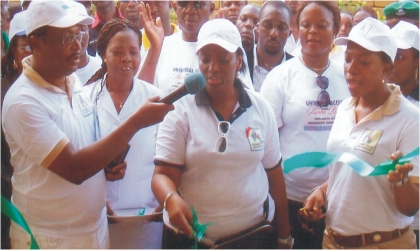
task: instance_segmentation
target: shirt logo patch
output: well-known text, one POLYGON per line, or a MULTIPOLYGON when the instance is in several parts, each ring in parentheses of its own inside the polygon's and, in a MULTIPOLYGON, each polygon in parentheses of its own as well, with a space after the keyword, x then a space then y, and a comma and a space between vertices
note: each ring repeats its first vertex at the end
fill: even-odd
POLYGON ((81 112, 83 115, 85 117, 89 115, 93 112, 93 108, 91 104, 90 104, 85 96, 79 94, 78 96, 79 100, 78 104, 81 112))
POLYGON ((246 135, 250 144, 251 151, 256 151, 263 150, 264 148, 264 140, 262 136, 260 128, 254 129, 250 127, 249 127, 247 128, 246 129, 246 135))
POLYGON ((366 129, 359 139, 354 148, 368 153, 373 154, 380 138, 382 135, 383 131, 379 130, 372 130, 366 129))

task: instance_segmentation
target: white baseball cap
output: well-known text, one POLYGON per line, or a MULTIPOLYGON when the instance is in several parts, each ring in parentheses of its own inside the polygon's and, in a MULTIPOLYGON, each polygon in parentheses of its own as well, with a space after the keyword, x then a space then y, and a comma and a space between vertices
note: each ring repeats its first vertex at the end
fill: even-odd
POLYGON ((401 49, 408 49, 412 47, 419 51, 419 38, 420 32, 418 28, 414 25, 405 21, 400 20, 391 30, 396 40, 397 46, 397 47, 401 49))
POLYGON ((236 52, 238 48, 242 48, 241 36, 237 28, 233 23, 226 19, 214 19, 208 21, 204 23, 200 30, 198 34, 196 52, 205 46, 210 44, 214 44, 218 45, 231 53, 236 52))
POLYGON ((10 41, 12 40, 14 36, 21 36, 26 35, 25 28, 26 11, 23 11, 16 13, 10 23, 9 31, 9 35, 10 41))
POLYGON ((66 0, 55 1, 49 0, 33 0, 29 6, 27 10, 27 15, 25 25, 25 29, 27 34, 29 34, 33 31, 41 27, 46 26, 50 26, 59 28, 63 28, 70 27, 79 23, 89 25, 93 23, 93 18, 88 15, 84 6, 76 1, 66 0))
POLYGON ((394 61, 397 51, 397 47, 395 39, 389 27, 378 20, 370 17, 368 17, 353 27, 348 37, 342 37, 335 39, 334 44, 337 45, 347 45, 348 42, 351 41, 361 46, 366 49, 374 52, 378 52, 383 51, 394 61))

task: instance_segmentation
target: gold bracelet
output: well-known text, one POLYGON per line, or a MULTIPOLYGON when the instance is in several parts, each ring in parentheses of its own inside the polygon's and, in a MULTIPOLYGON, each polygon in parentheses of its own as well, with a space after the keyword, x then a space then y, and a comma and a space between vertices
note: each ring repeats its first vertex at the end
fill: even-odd
POLYGON ((166 211, 167 210, 166 207, 167 202, 169 199, 170 197, 171 199, 172 195, 176 193, 176 191, 171 191, 173 192, 169 192, 166 196, 163 204, 163 207, 166 211))

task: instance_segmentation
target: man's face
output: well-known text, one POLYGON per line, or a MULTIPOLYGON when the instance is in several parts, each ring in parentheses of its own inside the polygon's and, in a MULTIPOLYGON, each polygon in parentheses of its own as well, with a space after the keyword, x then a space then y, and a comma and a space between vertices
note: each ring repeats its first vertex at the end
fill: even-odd
POLYGON ((169 1, 144 1, 145 5, 147 4, 150 6, 152 18, 153 18, 155 21, 157 17, 160 17, 163 24, 164 23, 169 23, 170 19, 170 9, 171 5, 169 1))
POLYGON ((245 50, 245 51, 249 51, 253 49, 254 43, 254 29, 259 21, 259 8, 253 5, 246 5, 241 11, 238 19, 236 25, 241 35, 242 43, 245 50))
POLYGON ((139 1, 134 1, 120 0, 117 5, 120 10, 122 15, 128 20, 132 22, 137 23, 140 19, 139 5, 139 1))
POLYGON ((289 7, 291 11, 292 15, 295 15, 300 4, 300 1, 291 1, 285 0, 285 2, 289 7))
POLYGON ((283 8, 277 9, 273 6, 269 5, 260 12, 260 21, 258 27, 259 38, 258 43, 266 54, 272 55, 276 55, 283 51, 284 46, 288 37, 290 33, 290 23, 291 18, 287 10, 283 8))
POLYGON ((222 3, 222 5, 224 9, 224 16, 233 23, 236 24, 238 18, 241 10, 247 4, 246 1, 240 1, 228 0, 224 0, 222 3))
POLYGON ((59 77, 67 76, 77 70, 81 54, 81 41, 83 37, 80 33, 83 28, 79 25, 75 25, 67 28, 62 28, 48 27, 47 32, 45 36, 37 36, 31 37, 31 40, 36 38, 36 46, 33 46, 33 53, 37 60, 47 65, 46 67, 50 68, 52 73, 53 74, 59 77), (76 39, 73 37, 79 35, 76 39))
POLYGON ((209 20, 209 17, 213 10, 209 1, 178 1, 174 3, 174 8, 177 15, 179 27, 185 33, 197 36, 199 30, 204 23, 209 20))

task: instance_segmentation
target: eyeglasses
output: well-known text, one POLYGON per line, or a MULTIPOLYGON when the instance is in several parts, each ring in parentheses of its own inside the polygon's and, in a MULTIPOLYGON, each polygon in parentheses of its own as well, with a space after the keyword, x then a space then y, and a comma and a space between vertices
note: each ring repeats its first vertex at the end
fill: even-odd
POLYGON ((139 2, 136 0, 121 0, 119 1, 126 4, 130 4, 128 3, 132 2, 136 5, 139 5, 139 2))
POLYGON ((30 53, 31 51, 32 53, 30 46, 28 45, 24 46, 16 46, 26 52, 30 53))
POLYGON ((331 104, 330 96, 328 92, 326 90, 329 86, 329 80, 327 77, 323 76, 319 76, 316 78, 316 82, 317 84, 322 90, 319 94, 317 100, 317 105, 321 107, 326 107, 330 104, 331 104))
POLYGON ((223 134, 223 135, 216 140, 215 148, 215 152, 222 153, 223 153, 226 151, 228 143, 227 142, 226 134, 229 132, 230 128, 230 123, 227 121, 220 121, 218 125, 218 131, 223 134))
POLYGON ((71 44, 76 38, 78 42, 81 43, 81 41, 86 32, 82 31, 78 34, 76 34, 66 35, 61 38, 52 37, 44 36, 39 36, 45 39, 48 39, 61 40, 62 44, 71 44))
POLYGON ((182 8, 186 8, 188 7, 190 2, 192 2, 193 7, 196 9, 200 9, 205 7, 208 2, 209 1, 178 1, 177 4, 182 8))

